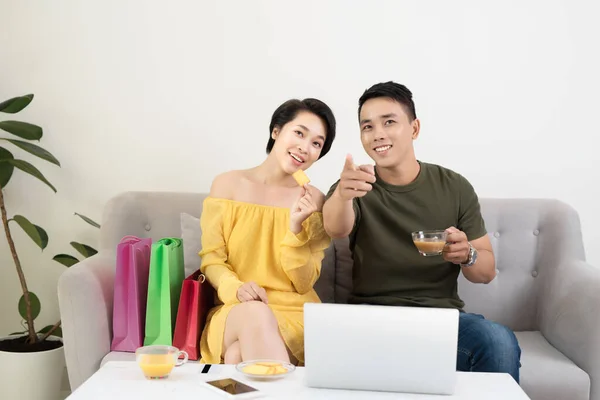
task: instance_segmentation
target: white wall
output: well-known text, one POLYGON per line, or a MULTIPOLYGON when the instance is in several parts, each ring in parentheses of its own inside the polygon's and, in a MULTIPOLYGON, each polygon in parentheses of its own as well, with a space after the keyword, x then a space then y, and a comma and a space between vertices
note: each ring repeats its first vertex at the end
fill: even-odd
MULTIPOLYGON (((450 167, 469 177, 481 197, 552 197, 566 201, 580 211, 589 260, 600 267, 600 257, 589 249, 599 240, 597 199, 599 176, 594 160, 600 87, 598 51, 597 3, 577 1, 462 1, 256 1, 105 1, 87 2, 71 0, 13 2, 0 0, 0 99, 31 92, 37 96, 31 106, 18 117, 46 128, 42 144, 62 161, 62 168, 34 161, 59 190, 56 195, 32 178, 17 173, 6 192, 10 214, 22 213, 49 231, 51 243, 43 254, 15 228, 18 249, 23 258, 31 289, 40 295, 44 306, 39 325, 53 323, 58 317, 55 286, 63 267, 50 260, 55 253, 69 251, 71 239, 96 244, 97 231, 71 215, 75 210, 99 219, 105 201, 124 190, 208 191, 212 176, 227 169, 249 167, 263 160, 270 115, 279 103, 291 97, 318 97, 332 106, 339 121, 338 137, 330 154, 311 169, 310 177, 324 191, 338 176, 346 151, 364 161, 356 119, 357 100, 364 89, 378 81, 393 80, 404 83, 413 91, 423 130, 417 144, 418 158, 450 167)), ((19 286, 4 239, 0 239, 0 334, 18 329, 19 286)))

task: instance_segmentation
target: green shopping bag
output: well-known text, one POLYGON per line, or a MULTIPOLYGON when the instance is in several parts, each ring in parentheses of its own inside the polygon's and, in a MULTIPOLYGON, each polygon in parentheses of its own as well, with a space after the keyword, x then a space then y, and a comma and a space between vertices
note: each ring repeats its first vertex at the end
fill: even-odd
POLYGON ((184 262, 182 238, 164 238, 152 244, 151 251, 149 273, 144 345, 172 345, 172 341, 180 295, 184 276, 184 262))

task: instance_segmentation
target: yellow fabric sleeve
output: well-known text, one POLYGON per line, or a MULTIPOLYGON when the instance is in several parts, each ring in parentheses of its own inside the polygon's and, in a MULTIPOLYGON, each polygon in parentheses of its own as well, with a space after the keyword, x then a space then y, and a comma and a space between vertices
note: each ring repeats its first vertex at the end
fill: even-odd
POLYGON ((281 264, 284 271, 292 283, 298 293, 304 294, 310 291, 320 276, 322 261, 324 257, 324 253, 331 243, 331 239, 324 230, 323 223, 322 213, 316 211, 304 221, 302 225, 302 229, 298 234, 294 234, 289 228, 281 244, 281 264))
POLYGON ((226 204, 207 198, 204 203, 200 222, 202 233, 201 241, 202 243, 202 249, 199 253, 201 260, 200 270, 215 289, 220 300, 224 305, 239 303, 237 296, 237 292, 239 288, 243 283, 233 269, 227 262, 228 259, 226 249, 226 245, 223 227, 226 216, 226 204))

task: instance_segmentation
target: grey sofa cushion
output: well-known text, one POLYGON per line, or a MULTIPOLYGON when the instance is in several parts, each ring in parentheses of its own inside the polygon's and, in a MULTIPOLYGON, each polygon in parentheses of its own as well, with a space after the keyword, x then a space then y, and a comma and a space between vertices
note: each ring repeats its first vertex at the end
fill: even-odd
POLYGON ((203 202, 207 194, 203 193, 186 193, 154 192, 127 192, 110 199, 104 208, 102 228, 100 232, 100 250, 114 251, 124 232, 129 235, 134 235, 140 237, 150 237, 155 241, 165 237, 179 237, 181 233, 181 212, 200 217, 203 207, 203 202))
POLYGON ((183 241, 183 246, 185 275, 186 277, 190 275, 194 272, 199 269, 201 261, 199 254, 201 247, 201 230, 199 217, 196 217, 187 213, 181 213, 180 217, 181 221, 181 238, 183 241))
POLYGON ((335 300, 335 283, 336 275, 335 250, 333 242, 326 251, 322 263, 321 273, 319 278, 315 284, 314 288, 320 299, 323 303, 333 303, 335 300))
POLYGON ((551 345, 547 341, 538 331, 515 332, 522 350, 521 365, 521 385, 531 399, 554 399, 589 400, 590 380, 589 375, 551 345))
POLYGON ((497 277, 488 285, 473 284, 467 281, 461 273, 459 277, 458 291, 460 296, 465 302, 465 311, 479 313, 490 319, 505 325, 516 331, 529 331, 540 330, 539 318, 541 306, 551 295, 545 288, 562 259, 585 260, 578 216, 573 208, 559 201, 542 199, 537 200, 507 199, 481 199, 481 211, 495 252, 497 277))
POLYGON ((335 289, 335 302, 346 304, 352 289, 353 285, 352 279, 353 261, 351 252, 349 248, 349 238, 334 239, 335 253, 335 262, 336 260, 335 275, 336 282, 335 289))

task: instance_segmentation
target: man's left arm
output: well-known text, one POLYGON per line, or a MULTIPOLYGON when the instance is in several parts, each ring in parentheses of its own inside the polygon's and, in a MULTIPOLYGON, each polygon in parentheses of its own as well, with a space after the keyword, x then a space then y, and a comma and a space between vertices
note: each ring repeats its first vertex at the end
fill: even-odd
POLYGON ((444 259, 453 263, 461 266, 462 272, 466 279, 474 283, 489 283, 496 277, 495 259, 491 242, 487 234, 483 236, 470 242, 469 242, 465 233, 454 227, 451 227, 446 230, 447 234, 447 244, 443 252, 444 259), (474 251, 470 250, 472 245, 474 251))
POLYGON ((444 258, 448 261, 461 266, 462 272, 466 279, 474 283, 489 283, 496 277, 495 258, 491 242, 489 238, 481 212, 478 196, 473 187, 467 179, 460 175, 458 183, 459 205, 457 226, 447 228, 447 245, 444 252, 444 258))

